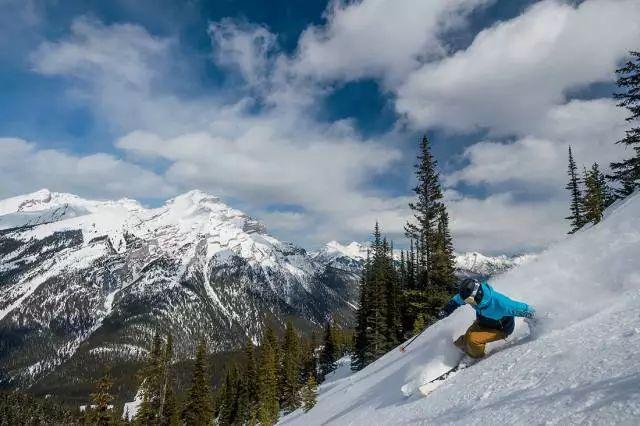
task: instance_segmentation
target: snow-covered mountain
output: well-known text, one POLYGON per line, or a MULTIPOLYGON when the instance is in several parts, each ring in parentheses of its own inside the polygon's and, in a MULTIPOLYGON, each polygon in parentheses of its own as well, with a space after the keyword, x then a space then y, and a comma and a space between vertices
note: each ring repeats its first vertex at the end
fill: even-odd
POLYGON ((349 271, 359 273, 362 269, 367 256, 367 246, 357 242, 352 242, 347 245, 344 245, 336 241, 331 241, 320 250, 310 254, 314 259, 324 264, 329 265, 335 268, 349 271))
POLYGON ((191 355, 198 339, 208 339, 210 349, 219 351, 237 348, 249 338, 256 340, 266 320, 280 325, 290 316, 311 327, 320 324, 330 315, 340 324, 351 323, 357 290, 357 277, 353 272, 339 270, 307 254, 305 250, 270 236, 261 223, 212 196, 199 191, 192 191, 174 198, 159 208, 146 209, 134 200, 102 201, 87 200, 74 195, 41 190, 35 193, 0 201, 0 382, 32 382, 55 370, 54 374, 66 374, 71 370, 83 368, 92 357, 125 359, 142 355, 153 331, 172 332, 178 354, 191 355))
POLYGON ((495 288, 518 300, 523 300, 537 308, 539 322, 531 335, 526 324, 518 320, 515 333, 506 341, 489 344, 487 358, 447 379, 426 398, 416 394, 405 398, 400 389, 407 384, 415 387, 444 367, 452 366, 460 356, 451 342, 473 322, 473 310, 464 307, 426 330, 404 353, 393 350, 358 373, 333 380, 321 386, 317 405, 307 413, 297 411, 281 420, 282 425, 340 425, 433 424, 492 425, 549 424, 636 425, 640 411, 640 261, 640 192, 610 207, 603 222, 570 236, 538 255, 536 260, 509 271, 494 279, 495 288))
MULTIPOLYGON (((458 276, 462 278, 471 276, 478 277, 492 277, 505 272, 512 268, 532 261, 536 258, 536 254, 527 254, 512 256, 503 255, 497 256, 486 256, 477 252, 469 252, 455 255, 455 265, 458 276)), ((354 242, 344 245, 336 241, 331 241, 320 250, 311 254, 313 258, 337 268, 352 271, 361 271, 367 255, 367 245, 358 242, 354 242)), ((398 260, 401 254, 395 249, 394 255, 398 260)))
POLYGON ((493 277, 503 273, 515 267, 535 260, 536 254, 527 254, 511 256, 502 255, 498 256, 486 256, 477 252, 468 252, 461 254, 456 254, 455 258, 456 268, 458 276, 470 276, 493 277))

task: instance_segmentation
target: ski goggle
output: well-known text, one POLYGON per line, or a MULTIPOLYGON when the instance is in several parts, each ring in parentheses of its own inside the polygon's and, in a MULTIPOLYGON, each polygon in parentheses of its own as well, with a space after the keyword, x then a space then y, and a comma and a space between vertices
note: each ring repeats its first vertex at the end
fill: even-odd
POLYGON ((472 305, 476 305, 477 303, 475 299, 476 296, 480 288, 480 283, 476 281, 474 284, 474 287, 471 293, 468 297, 464 299, 465 302, 472 305))

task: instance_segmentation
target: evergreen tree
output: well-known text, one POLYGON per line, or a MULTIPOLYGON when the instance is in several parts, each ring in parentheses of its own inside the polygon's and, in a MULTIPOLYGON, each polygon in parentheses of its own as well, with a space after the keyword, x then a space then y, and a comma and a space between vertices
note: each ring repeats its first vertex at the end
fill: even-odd
POLYGON ((408 270, 407 272, 408 254, 403 250, 400 251, 400 262, 397 274, 398 279, 397 286, 397 301, 398 309, 397 307, 398 317, 397 319, 398 323, 398 339, 399 341, 403 340, 407 329, 407 308, 406 310, 407 300, 406 296, 408 289, 408 270))
POLYGON ((383 244, 384 253, 380 267, 383 271, 384 281, 384 288, 386 293, 385 310, 386 322, 385 326, 386 330, 386 343, 387 350, 397 345, 402 338, 402 326, 400 312, 400 275, 396 269, 395 262, 393 255, 393 243, 388 244, 384 239, 383 244))
POLYGON ((182 419, 185 424, 194 426, 207 425, 212 422, 213 410, 212 398, 207 371, 206 362, 207 351, 205 342, 202 341, 197 348, 191 387, 188 394, 182 414, 182 419))
POLYGON ((303 389, 302 396, 302 401, 304 413, 310 410, 315 406, 317 398, 317 384, 315 379, 313 375, 310 375, 307 380, 303 389))
POLYGON ((257 420, 258 392, 258 386, 257 369, 253 342, 248 341, 245 347, 244 353, 245 361, 243 373, 240 384, 240 392, 238 404, 238 418, 242 424, 255 424, 257 420))
MULTIPOLYGON (((393 248, 381 234, 380 225, 375 223, 371 248, 367 258, 361 280, 360 293, 360 304, 356 316, 355 343, 352 356, 352 369, 357 370, 367 365, 385 353, 398 342, 402 335, 402 323, 400 313, 400 303, 402 299, 399 293, 400 275, 396 269, 393 257, 393 248)), ((326 370, 327 363, 321 360, 321 370, 326 370)), ((338 358, 339 354, 333 357, 333 363, 338 358)))
MULTIPOLYGON (((368 318, 371 313, 370 292, 369 286, 371 265, 370 262, 370 254, 368 250, 360 282, 360 286, 359 305, 356 314, 355 341, 354 350, 351 362, 351 369, 355 371, 362 369, 372 361, 372 357, 369 354, 369 349, 370 331, 368 327, 368 318)), ((319 377, 319 381, 322 382, 322 377, 319 377)))
POLYGON ((141 425, 154 425, 159 424, 160 409, 163 392, 163 359, 162 340, 159 334, 156 332, 153 339, 152 346, 147 362, 140 375, 142 383, 143 400, 135 418, 135 423, 141 425))
POLYGON ((405 229, 407 237, 416 243, 415 274, 415 287, 405 290, 404 299, 406 303, 407 315, 402 323, 414 322, 418 315, 427 313, 431 321, 453 291, 455 283, 453 247, 452 240, 448 227, 448 218, 439 181, 439 174, 437 170, 437 163, 431 154, 429 141, 425 135, 422 140, 416 166, 417 185, 414 189, 416 196, 416 201, 409 204, 414 216, 413 220, 406 224, 405 229))
POLYGON ((278 345, 274 330, 268 325, 265 332, 260 350, 260 360, 258 370, 258 393, 259 397, 258 418, 261 425, 271 425, 277 422, 279 415, 278 388, 278 345))
POLYGON ((405 289, 409 290, 413 290, 417 288, 416 286, 415 273, 415 253, 414 248, 413 239, 410 239, 410 247, 409 252, 407 258, 407 276, 405 289))
POLYGON ((319 361, 320 374, 319 375, 321 381, 324 381, 326 375, 327 375, 335 370, 338 351, 335 333, 330 320, 326 322, 323 341, 323 345, 319 361))
MULTIPOLYGON (((633 192, 636 188, 640 187, 640 124, 627 130, 624 138, 616 142, 624 145, 633 151, 631 157, 619 162, 615 162, 610 164, 612 174, 608 177, 619 185, 615 190, 615 195, 619 198, 624 198, 633 192)), ((620 101, 618 106, 626 108, 630 113, 626 121, 637 123, 640 119, 640 52, 636 51, 630 52, 631 58, 627 63, 616 71, 618 75, 617 86, 625 92, 615 93, 614 97, 620 101)))
POLYGON ((225 381, 222 392, 221 403, 219 413, 219 425, 232 425, 237 423, 238 419, 238 404, 240 397, 240 382, 237 367, 234 365, 226 371, 225 381))
POLYGON ((110 394, 112 383, 107 372, 97 383, 96 392, 91 395, 93 408, 91 406, 90 415, 92 424, 98 426, 107 426, 113 424, 114 419, 112 402, 114 397, 110 394))
POLYGON ((413 334, 414 335, 416 335, 420 333, 425 329, 426 325, 425 321, 424 314, 420 313, 416 318, 412 326, 413 334))
POLYGON ((607 189, 604 177, 600 171, 597 163, 594 163, 589 171, 585 169, 584 173, 585 193, 582 202, 584 213, 584 218, 587 223, 596 223, 601 222, 607 202, 607 189))
POLYGON ((178 402, 174 391, 172 386, 168 386, 166 391, 164 405, 160 424, 164 426, 175 426, 180 425, 180 415, 178 407, 178 402))
POLYGON ((407 332, 411 332, 413 328, 413 324, 418 313, 414 299, 421 293, 417 290, 415 276, 415 251, 413 239, 410 239, 410 245, 409 250, 406 255, 405 280, 401 290, 401 298, 402 302, 401 309, 401 327, 404 332, 403 338, 408 337, 407 332))
POLYGON ((372 252, 373 250, 373 256, 370 273, 368 275, 370 280, 367 284, 370 294, 370 314, 367 320, 367 325, 369 333, 368 341, 369 345, 368 352, 370 360, 374 360, 386 353, 388 346, 387 340, 389 333, 387 326, 388 308, 387 274, 386 257, 388 252, 386 244, 386 240, 382 238, 379 224, 376 222, 374 230, 372 252))
POLYGON ((582 207, 582 195, 580 189, 580 181, 578 177, 577 168, 572 152, 571 146, 569 146, 568 169, 569 181, 566 188, 570 193, 570 215, 564 219, 570 220, 570 228, 569 235, 575 232, 583 226, 584 220, 581 207, 582 207))
POLYGON ((173 352, 173 342, 172 335, 168 334, 162 359, 162 383, 159 414, 160 412, 160 425, 173 425, 177 424, 179 420, 179 416, 176 398, 174 390, 174 375, 172 370, 173 352))
POLYGON ((437 222, 444 206, 442 202, 442 193, 439 182, 439 175, 436 168, 437 164, 430 151, 430 145, 428 139, 424 135, 420 148, 420 152, 416 166, 417 185, 414 189, 417 197, 416 202, 409 203, 409 207, 413 210, 416 223, 410 222, 405 226, 407 236, 420 242, 420 249, 418 262, 423 269, 423 274, 419 278, 422 289, 429 287, 433 278, 431 272, 431 265, 434 246, 437 222))
POLYGON ((405 251, 401 249, 400 254, 399 276, 399 289, 405 289, 407 278, 407 271, 405 255, 405 251))
POLYGON ((295 411, 300 405, 300 383, 302 366, 301 365, 300 340, 295 330, 291 321, 288 321, 286 325, 283 348, 283 369, 281 388, 281 407, 287 412, 295 411))
POLYGON ((444 205, 438 219, 437 226, 436 242, 435 244, 437 256, 435 256, 433 265, 434 271, 434 284, 440 289, 444 289, 448 293, 454 293, 456 281, 455 270, 455 258, 453 246, 453 240, 449 228, 449 216, 444 205))
POLYGON ((318 340, 317 336, 315 332, 313 332, 310 338, 304 340, 303 349, 303 378, 305 382, 310 375, 313 375, 316 381, 318 381, 318 357, 316 354, 316 350, 318 346, 318 340))

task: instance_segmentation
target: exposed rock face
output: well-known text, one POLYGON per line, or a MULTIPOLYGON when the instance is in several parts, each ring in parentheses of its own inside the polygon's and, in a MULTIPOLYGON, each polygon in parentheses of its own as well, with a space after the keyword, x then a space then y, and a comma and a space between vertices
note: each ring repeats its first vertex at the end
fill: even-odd
POLYGON ((357 294, 358 270, 340 269, 323 259, 311 258, 304 249, 282 242, 267 234, 263 225, 247 215, 224 204, 217 198, 198 191, 186 193, 155 209, 146 209, 134 200, 92 201, 69 194, 41 191, 0 202, 0 382, 31 384, 48 375, 80 370, 97 358, 111 362, 140 357, 155 330, 172 333, 178 355, 190 357, 198 340, 205 337, 211 350, 221 351, 239 348, 249 338, 256 341, 266 320, 279 325, 292 316, 302 328, 319 325, 329 317, 344 325, 351 324, 357 294))

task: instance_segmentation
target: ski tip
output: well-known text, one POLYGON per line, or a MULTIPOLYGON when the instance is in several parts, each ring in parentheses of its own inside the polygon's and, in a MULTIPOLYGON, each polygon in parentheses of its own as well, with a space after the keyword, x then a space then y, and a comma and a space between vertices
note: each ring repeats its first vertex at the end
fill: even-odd
POLYGON ((426 384, 419 387, 418 389, 421 395, 423 396, 427 396, 435 390, 442 383, 437 383, 431 382, 426 384))
POLYGON ((401 392, 405 397, 409 397, 413 394, 415 390, 413 386, 410 384, 406 384, 401 387, 401 392))

